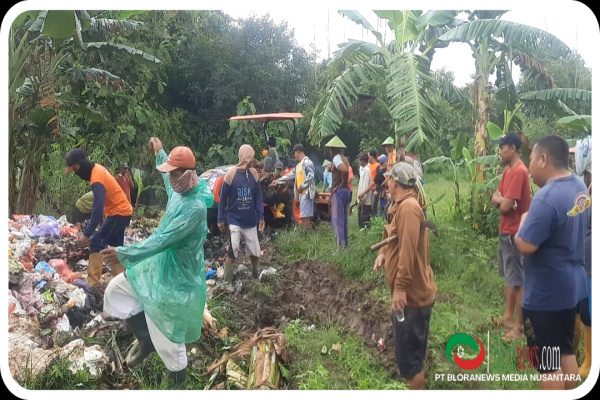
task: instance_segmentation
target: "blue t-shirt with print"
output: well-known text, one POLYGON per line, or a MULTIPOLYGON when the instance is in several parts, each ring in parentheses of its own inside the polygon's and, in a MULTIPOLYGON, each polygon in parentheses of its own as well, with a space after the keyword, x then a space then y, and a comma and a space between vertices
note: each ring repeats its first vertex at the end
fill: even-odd
POLYGON ((262 190, 260 185, 249 171, 238 170, 229 186, 225 181, 221 187, 220 198, 220 202, 218 206, 218 222, 225 222, 229 225, 235 225, 244 229, 256 227, 259 220, 264 220, 264 208, 262 190))
POLYGON ((522 305, 525 309, 540 311, 559 311, 573 308, 590 293, 584 268, 585 258, 585 233, 590 211, 588 191, 583 181, 575 176, 572 176, 551 180, 535 195, 524 223, 517 235, 538 247, 535 253, 524 257, 525 285, 522 305))

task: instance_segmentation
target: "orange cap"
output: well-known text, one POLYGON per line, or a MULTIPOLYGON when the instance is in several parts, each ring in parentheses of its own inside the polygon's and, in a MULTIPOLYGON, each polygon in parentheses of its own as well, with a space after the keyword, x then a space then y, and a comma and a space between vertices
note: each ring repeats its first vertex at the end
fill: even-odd
POLYGON ((196 165, 195 157, 193 153, 189 147, 183 146, 178 146, 173 149, 170 153, 166 162, 158 166, 157 170, 161 172, 170 172, 177 169, 181 168, 186 169, 195 169, 196 165))

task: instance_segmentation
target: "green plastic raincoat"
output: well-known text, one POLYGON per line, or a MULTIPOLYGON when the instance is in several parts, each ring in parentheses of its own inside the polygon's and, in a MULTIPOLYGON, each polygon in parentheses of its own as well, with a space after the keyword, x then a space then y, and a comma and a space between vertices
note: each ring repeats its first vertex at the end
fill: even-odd
MULTIPOLYGON (((187 343, 195 341, 200 337, 206 296, 205 271, 203 245, 207 235, 207 208, 212 206, 214 199, 211 191, 207 189, 205 180, 199 180, 199 184, 194 188, 181 194, 173 191, 168 179, 168 174, 163 173, 162 177, 168 196, 166 211, 158 227, 152 235, 142 242, 126 247, 117 247, 116 252, 120 261, 126 270, 127 278, 131 284, 139 301, 143 304, 145 312, 168 339, 175 343, 187 343)), ((156 156, 156 166, 160 165, 167 160, 167 153, 162 149, 156 156)))

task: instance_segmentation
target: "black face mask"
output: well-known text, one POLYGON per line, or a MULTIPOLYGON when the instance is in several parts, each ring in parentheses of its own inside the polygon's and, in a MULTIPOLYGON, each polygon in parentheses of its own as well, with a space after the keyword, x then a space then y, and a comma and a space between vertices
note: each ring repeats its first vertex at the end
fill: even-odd
POLYGON ((86 181, 90 181, 91 177, 92 170, 95 164, 94 162, 87 161, 80 163, 79 169, 74 173, 81 178, 81 179, 86 181))

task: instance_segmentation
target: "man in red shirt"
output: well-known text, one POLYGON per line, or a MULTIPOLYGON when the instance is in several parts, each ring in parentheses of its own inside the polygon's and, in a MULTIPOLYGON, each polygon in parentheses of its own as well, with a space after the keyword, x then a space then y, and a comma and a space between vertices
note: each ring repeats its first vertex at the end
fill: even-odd
POLYGON ((519 152, 521 144, 520 136, 516 133, 512 132, 503 137, 499 141, 499 154, 505 168, 498 188, 492 197, 492 202, 500 211, 498 259, 500 275, 505 279, 505 311, 500 323, 510 331, 503 337, 509 341, 523 337, 521 330, 523 325, 521 304, 523 293, 524 273, 522 256, 515 246, 514 237, 518 230, 521 216, 528 211, 531 200, 531 196, 529 180, 529 174, 527 168, 521 160, 519 152), (512 321, 516 313, 516 321, 512 321))
POLYGON ((131 192, 134 188, 134 184, 132 178, 129 168, 125 163, 121 168, 119 175, 115 177, 117 182, 122 189, 126 197, 130 204, 133 204, 131 197, 131 192))

